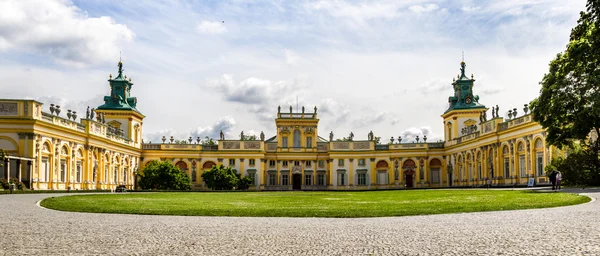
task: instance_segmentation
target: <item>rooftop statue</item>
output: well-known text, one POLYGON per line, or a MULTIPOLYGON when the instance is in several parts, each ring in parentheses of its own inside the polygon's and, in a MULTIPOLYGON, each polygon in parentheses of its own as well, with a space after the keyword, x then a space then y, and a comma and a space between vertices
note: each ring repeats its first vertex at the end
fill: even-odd
POLYGON ((333 140, 334 135, 332 131, 331 131, 329 135, 329 136, 330 141, 334 141, 333 140))
POLYGON ((223 140, 225 139, 223 131, 221 129, 220 134, 220 139, 223 140))

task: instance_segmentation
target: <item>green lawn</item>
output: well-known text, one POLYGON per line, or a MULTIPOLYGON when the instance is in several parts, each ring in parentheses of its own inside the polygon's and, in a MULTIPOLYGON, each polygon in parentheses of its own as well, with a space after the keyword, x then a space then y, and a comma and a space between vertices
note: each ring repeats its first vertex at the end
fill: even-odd
POLYGON ((516 191, 498 190, 414 190, 406 191, 328 192, 211 192, 195 193, 191 192, 177 193, 173 192, 155 193, 102 194, 64 196, 47 198, 41 202, 41 206, 57 210, 83 212, 201 216, 262 216, 295 217, 371 217, 415 215, 466 212, 525 209, 563 206, 588 202, 591 198, 565 193, 542 193, 520 190, 516 191))

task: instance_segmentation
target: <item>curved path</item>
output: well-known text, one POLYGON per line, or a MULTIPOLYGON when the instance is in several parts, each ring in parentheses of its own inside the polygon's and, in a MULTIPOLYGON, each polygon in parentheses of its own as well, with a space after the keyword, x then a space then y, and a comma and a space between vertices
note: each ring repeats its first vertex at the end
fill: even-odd
MULTIPOLYGON (((600 255, 600 200, 580 205, 543 209, 400 217, 344 219, 316 218, 198 217, 127 215, 61 212, 38 207, 35 202, 54 194, 27 194, 23 195, 0 195, 0 255, 258 255, 471 255, 600 255)), ((600 190, 571 191, 584 193, 594 198, 600 198, 600 190)))

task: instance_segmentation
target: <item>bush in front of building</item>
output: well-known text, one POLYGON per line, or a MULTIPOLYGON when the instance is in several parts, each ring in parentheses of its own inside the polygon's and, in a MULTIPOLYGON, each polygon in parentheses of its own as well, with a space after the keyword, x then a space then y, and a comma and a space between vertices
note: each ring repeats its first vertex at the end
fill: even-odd
POLYGON ((207 187, 214 190, 231 190, 235 188, 238 184, 240 180, 239 177, 234 170, 230 167, 226 167, 222 165, 214 165, 210 170, 203 172, 201 176, 207 187))
POLYGON ((151 161, 143 170, 141 174, 139 174, 140 178, 138 183, 141 189, 166 190, 191 190, 191 183, 189 176, 182 171, 172 163, 168 161, 151 161))
POLYGON ((595 160, 594 159, 598 155, 588 150, 576 150, 569 154, 566 158, 560 157, 553 159, 550 164, 544 169, 548 175, 553 171, 560 171, 562 176, 561 184, 569 186, 596 186, 600 185, 600 175, 593 164, 595 160))
POLYGON ((250 176, 246 176, 242 177, 241 176, 240 174, 237 174, 238 178, 238 182, 237 187, 238 190, 248 190, 248 189, 253 182, 253 180, 250 176))

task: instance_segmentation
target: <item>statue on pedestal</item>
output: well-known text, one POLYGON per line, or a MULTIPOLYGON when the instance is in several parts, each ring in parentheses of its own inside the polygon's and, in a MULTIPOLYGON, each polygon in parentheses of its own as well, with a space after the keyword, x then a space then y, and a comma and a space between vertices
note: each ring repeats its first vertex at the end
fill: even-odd
POLYGON ((333 140, 334 135, 332 131, 331 131, 329 135, 329 136, 330 141, 334 141, 333 140))
POLYGON ((265 137, 264 133, 262 132, 264 131, 261 131, 260 136, 261 141, 264 141, 265 137))
POLYGON ((220 134, 220 140, 224 140, 225 139, 223 131, 221 129, 220 134))

